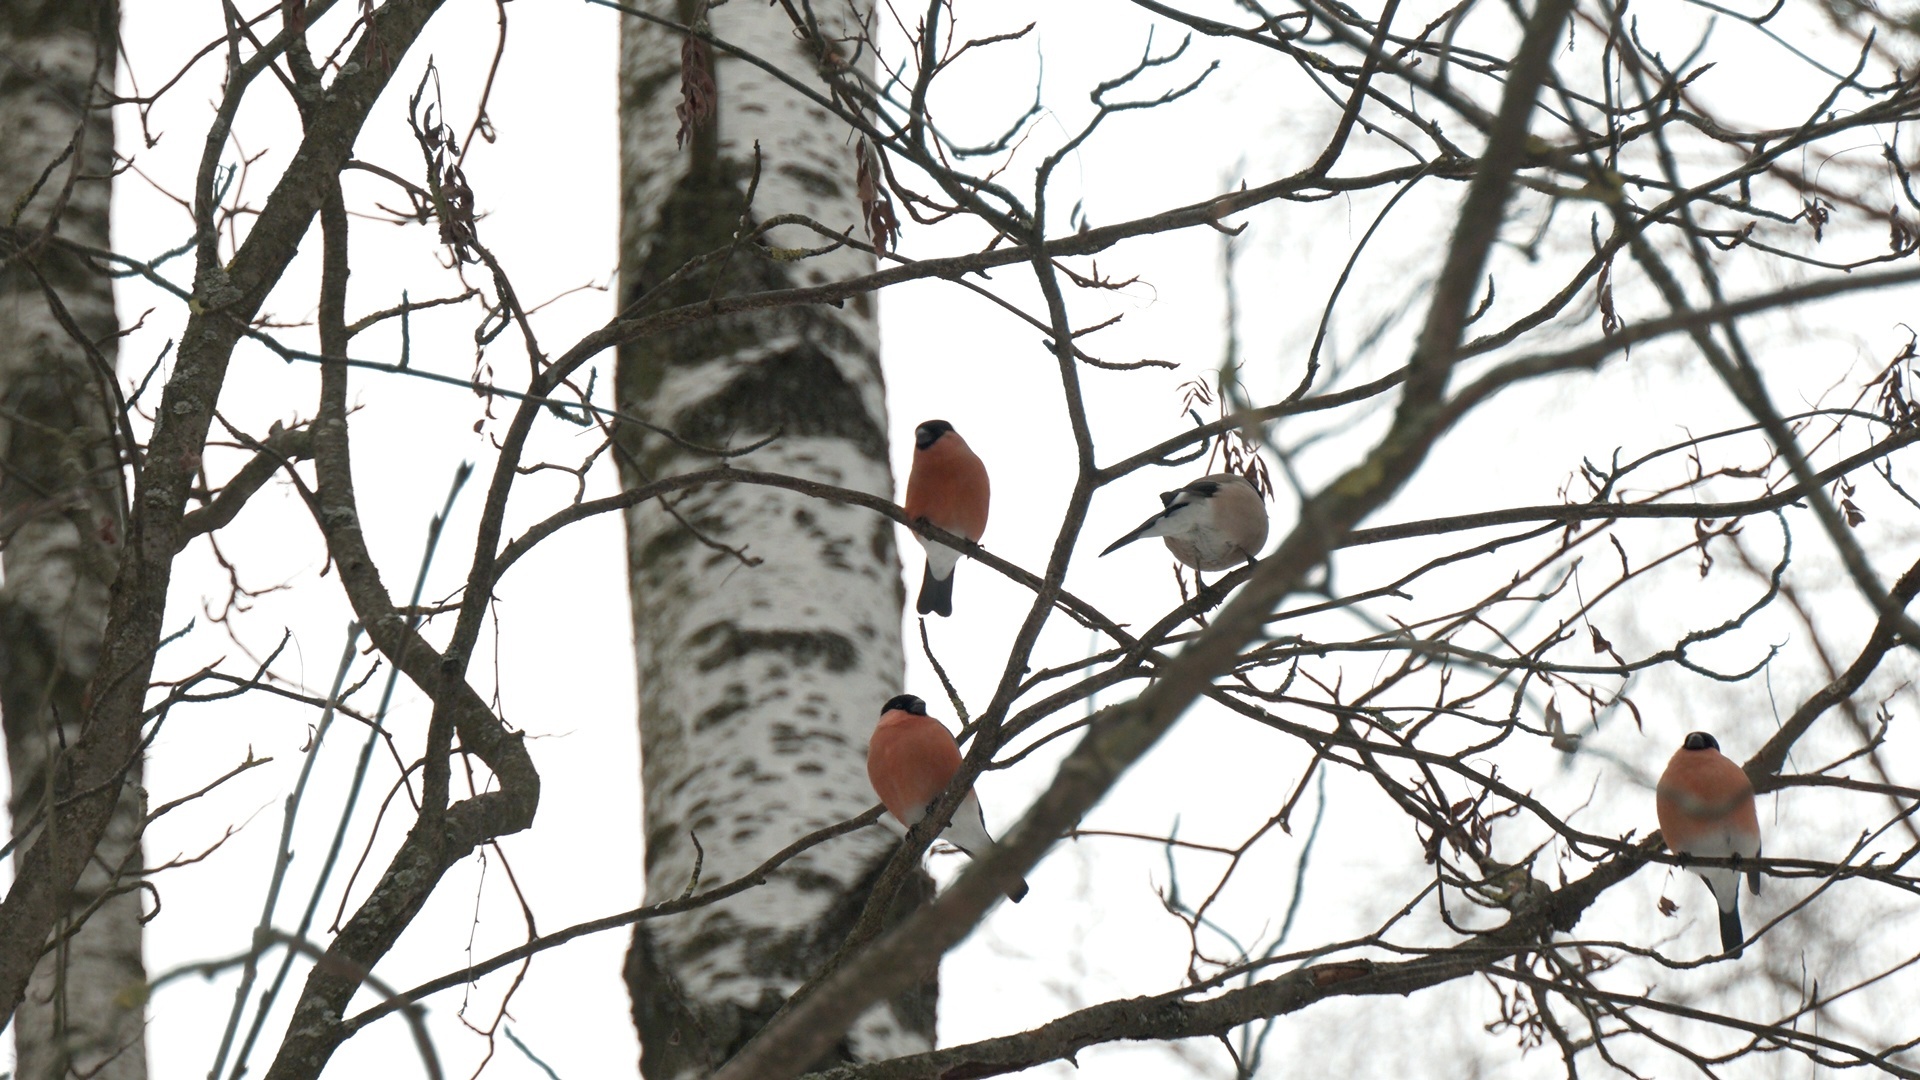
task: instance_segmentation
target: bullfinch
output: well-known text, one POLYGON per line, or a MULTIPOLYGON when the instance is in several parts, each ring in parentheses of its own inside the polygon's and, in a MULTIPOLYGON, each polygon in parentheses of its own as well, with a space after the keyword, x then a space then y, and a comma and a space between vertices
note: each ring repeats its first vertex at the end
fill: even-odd
POLYGON ((1236 473, 1215 473, 1200 478, 1179 489, 1160 494, 1164 509, 1102 551, 1102 556, 1143 537, 1161 537, 1177 560, 1193 569, 1209 572, 1228 569, 1243 562, 1252 563, 1265 543, 1268 531, 1268 519, 1263 499, 1250 482, 1236 473))
MULTIPOLYGON (((944 530, 978 542, 986 527, 989 507, 989 480, 983 464, 949 422, 931 419, 916 428, 916 448, 907 487, 904 509, 909 521, 924 520, 944 530)), ((915 533, 926 552, 926 564, 916 610, 921 614, 952 615, 952 578, 961 552, 915 533)))
MULTIPOLYGON (((963 761, 955 739, 942 722, 928 716, 924 700, 913 695, 898 695, 885 703, 870 742, 867 762, 871 785, 891 815, 908 829, 919 822, 944 791, 963 761)), ((984 856, 995 844, 984 826, 983 814, 975 792, 968 790, 940 837, 972 857, 984 856)), ((1018 903, 1029 890, 1023 880, 1007 892, 1008 898, 1018 903)))
MULTIPOLYGON (((1744 771, 1721 752, 1714 736, 1704 732, 1692 732, 1670 760, 1656 787, 1656 810, 1665 844, 1675 854, 1722 858, 1757 858, 1762 850, 1753 789, 1744 771)), ((1731 866, 1696 867, 1718 903, 1723 951, 1737 955, 1745 940, 1738 912, 1739 869, 1731 866)), ((1758 868, 1747 871, 1749 886, 1757 896, 1761 890, 1758 868)))

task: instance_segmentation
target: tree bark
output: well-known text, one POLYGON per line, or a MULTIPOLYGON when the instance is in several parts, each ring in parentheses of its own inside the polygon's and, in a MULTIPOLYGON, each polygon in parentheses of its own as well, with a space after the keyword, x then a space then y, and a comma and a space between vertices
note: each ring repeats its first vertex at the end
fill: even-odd
MULTIPOLYGON (((901 584, 891 521, 867 511, 758 485, 714 485, 628 512, 627 528, 640 695, 648 896, 666 898, 685 890, 699 858, 705 882, 734 877, 799 835, 860 813, 875 801, 863 771, 866 742, 882 703, 902 687, 901 584)), ((758 69, 716 50, 717 112, 678 149, 683 35, 628 17, 622 37, 622 300, 643 310, 740 292, 822 283, 873 271, 872 256, 850 249, 798 262, 775 262, 751 241, 710 269, 655 289, 689 257, 728 248, 741 224, 793 212, 862 236, 854 143, 845 125, 758 69)), ((778 437, 734 464, 815 479, 892 498, 884 395, 872 301, 863 295, 838 308, 799 308, 732 316, 626 345, 619 354, 618 407, 707 447, 778 437)), ((850 928, 895 838, 870 828, 812 850, 737 899, 637 928, 626 971, 647 1076, 653 1080, 707 1073, 740 1047, 832 952, 850 928)), ((936 983, 932 979, 864 1015, 830 1059, 873 1060, 931 1047, 936 983)), ((779 6, 732 3, 712 10, 712 33, 805 80, 820 67, 779 6)), ((712 459, 628 427, 619 443, 625 485, 712 464, 712 459)), ((827 38, 848 38, 851 13, 843 3, 817 4, 827 38)), ((818 235, 784 227, 769 238, 777 247, 821 246, 818 235)), ((686 25, 696 17, 694 2, 648 9, 686 25)), ((925 876, 898 901, 905 912, 932 892, 925 876)))
MULTIPOLYGON (((114 128, 104 102, 113 89, 118 20, 115 3, 14 0, 0 7, 0 200, 9 218, 0 243, 0 538, 6 585, 0 588, 0 699, 12 785, 9 809, 16 837, 38 830, 54 781, 48 769, 59 748, 77 740, 88 685, 98 665, 111 582, 124 529, 124 498, 112 387, 117 329, 110 278, 45 240, 55 233, 91 246, 107 247, 114 128)), ((136 760, 103 839, 67 905, 77 932, 63 921, 60 944, 41 957, 14 1020, 19 1077, 38 1080, 75 1074, 114 1080, 145 1077, 139 875, 143 807, 136 760)))

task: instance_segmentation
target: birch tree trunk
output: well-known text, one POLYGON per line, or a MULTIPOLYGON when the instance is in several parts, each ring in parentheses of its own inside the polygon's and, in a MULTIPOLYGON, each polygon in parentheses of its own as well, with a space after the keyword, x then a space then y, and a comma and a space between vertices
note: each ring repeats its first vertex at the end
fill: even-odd
MULTIPOLYGON (((15 836, 35 830, 54 784, 49 767, 59 749, 77 739, 85 694, 97 662, 123 522, 123 495, 112 392, 116 323, 110 279, 47 240, 54 234, 91 246, 107 247, 113 127, 104 103, 113 86, 118 17, 113 0, 8 0, 0 5, 0 214, 0 402, 0 537, 5 583, 0 589, 0 704, 12 784, 10 809, 15 836)), ((136 761, 112 824, 68 906, 85 924, 41 960, 13 1022, 21 1080, 78 1075, 110 1080, 145 1077, 140 893, 131 886, 141 866, 139 771, 136 761)))
MULTIPOLYGON (((691 491, 670 508, 644 504, 628 514, 631 587, 639 674, 648 896, 679 895, 704 849, 703 882, 716 883, 743 873, 799 835, 860 813, 876 801, 864 774, 865 746, 882 702, 899 691, 903 673, 900 618, 904 596, 890 521, 868 512, 765 487, 728 485, 691 491)), ((653 290, 689 257, 729 246, 739 223, 792 212, 862 235, 853 140, 844 124, 747 63, 716 54, 717 114, 678 149, 682 36, 628 18, 622 39, 622 300, 664 307, 713 295, 711 271, 653 290), (757 142, 761 159, 752 207, 746 207, 757 142)), ((774 443, 735 462, 893 497, 874 307, 865 296, 840 308, 793 308, 711 321, 623 348, 618 375, 619 407, 703 445, 739 445, 777 433, 774 443)), ((626 969, 649 1080, 706 1074, 746 1041, 844 938, 895 839, 870 828, 818 847, 787 865, 766 884, 718 906, 639 926, 626 969)), ((835 1051, 841 1060, 873 1060, 930 1047, 936 986, 932 979, 907 996, 870 1011, 835 1051)), ((805 80, 817 71, 780 6, 735 2, 712 9, 712 32, 805 80)), ((809 284, 871 272, 874 260, 858 250, 787 264, 742 249, 727 260, 720 293, 809 284)), ((627 430, 620 450, 624 484, 712 464, 662 439, 627 430)), ((816 5, 827 37, 845 39, 852 15, 844 0, 816 5)), ((776 229, 773 244, 819 247, 814 233, 776 229)), ((692 0, 650 8, 685 24, 696 16, 692 0)), ((899 902, 908 909, 932 890, 924 876, 899 902)))

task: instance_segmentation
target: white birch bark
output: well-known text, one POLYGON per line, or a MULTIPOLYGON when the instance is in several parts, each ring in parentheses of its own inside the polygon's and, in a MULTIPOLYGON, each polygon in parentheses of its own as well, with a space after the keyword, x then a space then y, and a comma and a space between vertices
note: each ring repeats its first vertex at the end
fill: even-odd
MULTIPOLYGON (((627 517, 640 691, 648 896, 678 896, 695 865, 694 835, 705 850, 702 880, 714 884, 740 875, 799 835, 861 812, 875 801, 864 772, 865 746, 882 702, 900 690, 902 589, 890 522, 871 513, 764 487, 732 485, 693 491, 674 505, 684 525, 655 502, 627 517), (762 561, 750 567, 694 533, 762 561)), ((639 299, 689 256, 727 245, 740 218, 757 141, 763 162, 751 218, 796 212, 863 236, 852 140, 845 125, 749 64, 716 54, 717 117, 677 149, 682 38, 628 19, 622 32, 623 301, 639 299)), ((622 350, 620 406, 706 445, 738 445, 778 432, 781 438, 737 463, 893 497, 873 304, 863 298, 840 309, 797 309, 712 322, 622 350)), ((801 856, 762 886, 722 905, 641 926, 629 959, 628 975, 649 1080, 704 1074, 742 1044, 841 941, 895 837, 871 828, 801 856)), ((712 9, 712 32, 809 81, 816 70, 779 6, 734 2, 712 9)), ((869 1012, 838 1052, 864 1061, 931 1047, 933 983, 911 997, 869 1012)), ((845 251, 802 263, 776 264, 743 251, 731 258, 723 292, 837 280, 872 271, 869 255, 845 251)), ((621 462, 626 484, 710 464, 657 437, 628 433, 621 462)), ((708 296, 714 278, 705 274, 651 303, 666 306, 708 296)), ((815 4, 823 23, 851 18, 844 0, 815 4)), ((817 235, 795 231, 773 237, 779 245, 820 245, 817 235)), ((694 13, 689 2, 650 8, 685 22, 694 13)))
MULTIPOLYGON (((102 397, 112 376, 116 325, 110 279, 41 239, 64 191, 68 200, 57 221, 58 235, 92 246, 107 247, 113 129, 100 100, 113 89, 117 11, 111 0, 9 0, 0 6, 0 216, 0 369, 0 567, 0 700, 12 786, 10 809, 15 834, 26 832, 58 783, 57 750, 76 739, 86 687, 96 665, 115 553, 122 531, 122 491, 111 406, 102 397), (95 344, 108 369, 102 372, 56 315, 34 271, 53 286, 74 325, 95 344), (79 179, 69 187, 71 161, 56 163, 84 123, 79 179)), ((13 1022, 20 1080, 42 1080, 77 1075, 109 1080, 144 1079, 144 971, 141 959, 141 895, 121 870, 138 873, 142 812, 137 761, 114 821, 69 906, 77 915, 112 894, 79 930, 41 960, 13 1022)))

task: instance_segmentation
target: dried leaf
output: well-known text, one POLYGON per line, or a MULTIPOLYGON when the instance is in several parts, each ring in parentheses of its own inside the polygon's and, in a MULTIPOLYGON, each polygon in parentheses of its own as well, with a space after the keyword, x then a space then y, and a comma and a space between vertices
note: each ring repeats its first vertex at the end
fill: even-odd
POLYGON ((1602 265, 1597 280, 1597 296, 1603 334, 1611 336, 1617 333, 1624 325, 1616 310, 1611 272, 1612 268, 1612 259, 1608 258, 1602 265))
POLYGON ((1644 734, 1644 725, 1643 718, 1636 704, 1628 697, 1622 695, 1617 699, 1628 708, 1632 715, 1635 723, 1637 732, 1644 734))
POLYGON ((1556 698, 1549 698, 1545 710, 1545 719, 1551 746, 1556 750, 1566 753, 1578 751, 1580 744, 1580 735, 1566 733, 1563 715, 1558 708, 1556 698))
POLYGON ((680 125, 676 137, 676 147, 683 147, 690 134, 710 122, 715 112, 717 103, 717 84, 714 78, 712 56, 709 46, 699 38, 688 36, 683 40, 681 83, 682 99, 675 109, 680 125))
POLYGON ((892 249, 899 233, 899 223, 889 196, 882 181, 883 167, 878 150, 863 136, 855 144, 857 167, 856 187, 870 241, 877 250, 886 251, 892 249))
POLYGON ((1829 205, 1819 198, 1815 198, 1803 201, 1803 216, 1814 231, 1816 243, 1823 241, 1824 228, 1831 219, 1832 213, 1829 205))

